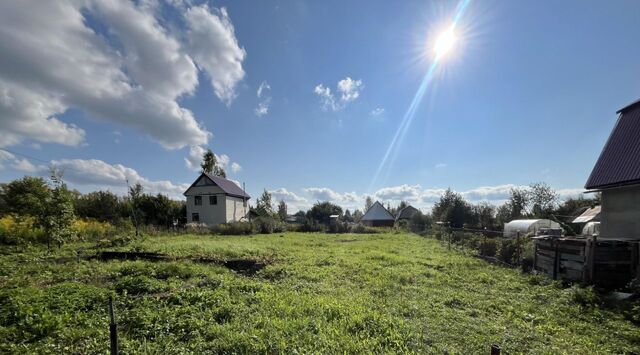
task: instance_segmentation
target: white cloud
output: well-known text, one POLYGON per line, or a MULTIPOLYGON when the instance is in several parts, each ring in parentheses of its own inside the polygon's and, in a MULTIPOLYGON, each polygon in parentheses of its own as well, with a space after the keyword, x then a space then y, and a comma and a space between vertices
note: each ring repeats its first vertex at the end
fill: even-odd
POLYGON ((226 170, 230 162, 230 159, 228 155, 224 154, 219 155, 214 153, 214 154, 219 165, 226 170))
POLYGON ((337 201, 342 200, 342 195, 334 191, 329 188, 323 187, 322 188, 316 187, 310 187, 303 190, 311 195, 315 200, 324 201, 337 201))
POLYGON ((336 90, 340 97, 336 98, 334 94, 330 88, 322 84, 318 84, 314 89, 314 93, 320 97, 323 110, 331 110, 336 111, 345 108, 348 103, 357 99, 360 95, 360 93, 364 86, 361 80, 354 80, 347 76, 346 78, 339 81, 337 85, 336 90))
POLYGON ((242 170, 242 169, 241 165, 235 162, 234 161, 231 165, 231 170, 233 173, 237 173, 242 170))
POLYGON ((311 207, 311 203, 306 198, 302 197, 291 191, 289 191, 285 188, 280 188, 273 190, 268 191, 272 196, 272 200, 275 202, 283 200, 287 204, 288 208, 288 212, 291 213, 300 210, 305 210, 311 207))
POLYGON ((375 197, 381 200, 388 201, 399 201, 403 200, 410 201, 416 201, 420 196, 422 189, 420 185, 410 185, 404 184, 399 186, 387 187, 377 190, 374 194, 375 197))
POLYGON ((246 52, 239 46, 226 9, 211 9, 205 5, 181 9, 186 30, 182 31, 168 19, 160 18, 160 11, 144 2, 138 5, 127 1, 61 1, 51 2, 0 2, 0 100, 0 145, 5 146, 19 144, 26 139, 75 146, 84 144, 86 134, 83 129, 62 121, 59 116, 71 108, 83 110, 90 117, 131 127, 145 133, 167 149, 206 144, 211 134, 197 122, 191 111, 179 105, 178 100, 181 96, 192 94, 198 85, 198 68, 206 73, 217 96, 228 105, 235 96, 235 86, 244 76, 242 65, 246 52), (105 30, 97 32, 89 23, 105 30))
POLYGON ((20 171, 30 173, 34 173, 38 172, 41 168, 37 167, 30 162, 29 160, 25 159, 15 159, 12 165, 11 166, 12 168, 20 171))
POLYGON ((210 78, 211 84, 217 97, 229 105, 236 96, 235 89, 236 84, 244 78, 245 73, 242 67, 242 63, 246 55, 245 50, 239 46, 235 33, 234 27, 225 8, 211 10, 206 4, 201 6, 193 7, 186 11, 185 17, 188 27, 188 50, 198 65, 206 71, 210 78))
POLYGON ((346 77, 345 79, 339 81, 337 85, 337 90, 341 95, 341 101, 346 103, 353 101, 358 98, 363 87, 362 80, 354 80, 350 77, 346 77))
POLYGON ((385 111, 385 109, 380 107, 377 107, 370 112, 370 116, 375 117, 381 116, 385 111))
POLYGON ((326 87, 322 84, 318 84, 314 89, 314 93, 321 98, 322 108, 324 110, 330 109, 334 111, 338 109, 333 95, 330 88, 326 87))
POLYGON ((257 90, 256 96, 260 101, 257 108, 253 112, 259 117, 266 115, 268 112, 271 101, 271 97, 270 93, 271 89, 270 85, 265 81, 263 81, 257 90))
POLYGON ((110 164, 101 160, 93 159, 84 160, 82 159, 63 159, 50 161, 52 166, 62 171, 64 180, 72 185, 88 186, 103 189, 108 188, 116 192, 122 193, 126 193, 127 183, 127 179, 130 185, 140 183, 144 188, 145 192, 153 194, 161 193, 175 199, 184 199, 182 193, 191 185, 186 183, 182 184, 176 184, 167 180, 151 180, 142 176, 135 170, 120 164, 110 164))

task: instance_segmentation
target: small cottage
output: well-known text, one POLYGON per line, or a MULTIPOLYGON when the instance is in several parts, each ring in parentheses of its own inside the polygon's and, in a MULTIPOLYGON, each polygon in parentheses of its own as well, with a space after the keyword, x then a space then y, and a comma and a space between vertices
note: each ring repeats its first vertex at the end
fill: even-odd
POLYGON ((218 224, 239 221, 247 216, 249 210, 248 201, 251 197, 234 182, 221 177, 206 173, 202 173, 195 181, 184 193, 187 199, 186 203, 187 215, 187 223, 195 223, 204 224, 208 226, 214 226, 218 224))
POLYGON ((380 227, 386 226, 387 227, 393 227, 395 220, 394 216, 379 202, 377 200, 366 212, 360 220, 363 224, 371 226, 380 227))

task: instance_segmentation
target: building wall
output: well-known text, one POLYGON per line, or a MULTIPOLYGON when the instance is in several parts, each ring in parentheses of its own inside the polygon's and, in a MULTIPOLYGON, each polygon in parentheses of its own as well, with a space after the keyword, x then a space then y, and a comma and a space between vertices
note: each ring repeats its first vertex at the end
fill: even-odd
POLYGON ((229 196, 226 196, 226 203, 225 201, 226 209, 226 218, 227 222, 234 222, 238 221, 248 213, 248 200, 245 207, 245 201, 241 198, 229 196))
POLYGON ((608 189, 602 191, 602 206, 600 232, 600 238, 640 238, 640 185, 623 187, 608 189))
POLYGON ((191 188, 186 196, 187 222, 192 224, 192 213, 199 213, 199 223, 203 223, 211 226, 227 222, 226 203, 226 195, 220 187, 213 185, 196 185, 191 188), (217 195, 217 205, 210 205, 208 197, 212 195, 217 195), (195 205, 195 196, 202 196, 202 205, 195 205))

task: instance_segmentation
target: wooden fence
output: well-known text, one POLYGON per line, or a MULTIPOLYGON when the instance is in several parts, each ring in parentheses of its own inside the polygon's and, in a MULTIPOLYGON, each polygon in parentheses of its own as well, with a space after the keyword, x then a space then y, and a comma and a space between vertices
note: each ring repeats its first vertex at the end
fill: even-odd
POLYGON ((548 236, 535 237, 534 267, 536 271, 546 274, 554 279, 593 285, 606 288, 616 288, 623 287, 638 274, 640 254, 640 241, 599 240, 595 237, 589 238, 556 238, 548 236))

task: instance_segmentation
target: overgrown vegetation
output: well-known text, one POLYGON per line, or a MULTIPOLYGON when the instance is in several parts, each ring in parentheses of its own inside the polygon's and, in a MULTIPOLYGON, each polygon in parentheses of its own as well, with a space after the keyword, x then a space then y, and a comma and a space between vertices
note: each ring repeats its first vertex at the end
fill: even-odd
POLYGON ((548 278, 523 274, 518 270, 496 266, 448 248, 438 240, 405 233, 351 234, 276 233, 271 235, 223 236, 156 236, 122 247, 111 247, 105 250, 164 253, 169 256, 163 261, 85 259, 82 254, 102 250, 84 250, 86 243, 68 243, 49 255, 43 247, 0 255, 0 353, 106 353, 109 348, 107 302, 109 295, 114 296, 121 350, 125 353, 393 353, 408 352, 441 353, 487 353, 490 344, 499 344, 505 353, 640 353, 640 330, 631 305, 623 309, 607 307, 601 297, 588 288, 564 287, 548 278), (266 266, 250 276, 236 272, 220 263, 197 262, 197 260, 259 261, 266 266))

